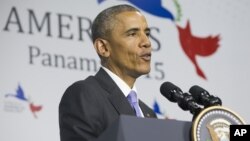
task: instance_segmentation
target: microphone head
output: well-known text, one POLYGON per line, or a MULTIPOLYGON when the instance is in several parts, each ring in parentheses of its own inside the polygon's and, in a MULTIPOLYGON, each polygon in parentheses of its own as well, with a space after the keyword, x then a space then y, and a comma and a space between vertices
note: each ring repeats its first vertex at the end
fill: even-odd
POLYGON ((197 103, 205 106, 206 107, 212 106, 215 105, 221 105, 222 103, 221 99, 212 95, 209 94, 209 92, 199 86, 195 85, 191 87, 189 91, 192 95, 197 103))
POLYGON ((182 94, 182 90, 178 87, 170 82, 164 82, 160 87, 160 91, 162 95, 168 99, 169 101, 173 102, 177 102, 176 93, 180 94, 181 92, 182 94))
POLYGON ((189 91, 197 103, 201 104, 205 101, 202 100, 206 99, 209 99, 210 95, 207 91, 199 86, 196 85, 192 86, 189 90, 189 91))

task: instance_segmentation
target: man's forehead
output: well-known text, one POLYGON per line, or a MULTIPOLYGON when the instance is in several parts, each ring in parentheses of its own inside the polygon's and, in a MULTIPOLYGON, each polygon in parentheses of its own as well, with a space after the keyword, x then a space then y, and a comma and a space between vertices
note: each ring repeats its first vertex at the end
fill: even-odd
POLYGON ((142 13, 141 13, 138 11, 124 11, 119 13, 116 15, 116 19, 117 18, 124 16, 137 16, 135 15, 139 16, 143 16, 142 13))
POLYGON ((138 23, 139 25, 139 22, 143 22, 147 23, 146 19, 140 12, 136 11, 125 11, 127 12, 123 12, 119 14, 115 17, 116 22, 123 24, 133 23, 134 24, 138 23))

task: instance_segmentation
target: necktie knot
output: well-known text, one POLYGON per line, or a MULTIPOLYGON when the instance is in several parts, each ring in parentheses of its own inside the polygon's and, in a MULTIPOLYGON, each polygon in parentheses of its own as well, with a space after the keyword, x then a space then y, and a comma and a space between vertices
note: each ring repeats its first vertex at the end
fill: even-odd
POLYGON ((131 92, 130 90, 129 96, 128 94, 127 98, 130 103, 131 105, 132 103, 132 107, 135 103, 139 102, 138 101, 136 92, 132 90, 131 92))

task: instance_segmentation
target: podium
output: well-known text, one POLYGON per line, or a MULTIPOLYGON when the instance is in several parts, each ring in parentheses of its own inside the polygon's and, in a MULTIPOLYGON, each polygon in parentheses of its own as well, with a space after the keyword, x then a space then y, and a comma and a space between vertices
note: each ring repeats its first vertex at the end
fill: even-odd
POLYGON ((133 116, 121 115, 119 119, 117 120, 109 127, 102 133, 96 141, 190 141, 190 132, 192 125, 192 123, 187 121, 181 121, 169 119, 165 119, 143 118, 138 118, 133 116))

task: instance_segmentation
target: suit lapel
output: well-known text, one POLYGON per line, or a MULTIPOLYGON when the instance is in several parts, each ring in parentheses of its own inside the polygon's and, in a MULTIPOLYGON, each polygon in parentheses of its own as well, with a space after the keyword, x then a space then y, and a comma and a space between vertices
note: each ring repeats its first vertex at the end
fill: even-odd
POLYGON ((123 114, 128 115, 135 115, 135 113, 131 106, 130 105, 127 99, 120 91, 121 91, 120 89, 118 90, 115 89, 112 93, 111 91, 111 95, 109 95, 109 99, 112 104, 116 109, 121 116, 123 114))
POLYGON ((120 89, 119 88, 108 74, 101 68, 98 72, 95 77, 98 81, 99 84, 100 82, 100 86, 104 89, 109 93, 108 98, 111 103, 120 115, 124 114, 127 115, 135 115, 135 114, 127 99, 120 89))
POLYGON ((141 101, 139 99, 139 104, 142 111, 144 115, 144 117, 151 118, 155 118, 156 116, 154 112, 151 110, 153 109, 151 109, 145 104, 141 101))

